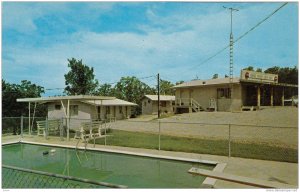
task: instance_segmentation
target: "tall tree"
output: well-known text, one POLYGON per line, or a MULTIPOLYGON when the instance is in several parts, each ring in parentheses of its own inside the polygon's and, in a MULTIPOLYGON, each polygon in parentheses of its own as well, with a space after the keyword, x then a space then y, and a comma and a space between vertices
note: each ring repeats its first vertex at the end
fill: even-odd
POLYGON ((184 83, 184 81, 182 80, 178 81, 174 84, 178 85, 184 83))
POLYGON ((257 67, 256 72, 262 72, 262 68, 258 68, 257 67))
POLYGON ((212 78, 213 79, 218 79, 218 74, 214 74, 212 78))
POLYGON ((114 96, 120 99, 123 99, 138 104, 138 105, 135 110, 136 115, 141 113, 141 101, 144 95, 147 94, 155 94, 155 90, 150 87, 146 84, 142 82, 137 78, 133 76, 131 77, 122 77, 119 82, 115 85, 114 90, 114 96))
POLYGON ((161 94, 170 95, 174 95, 175 93, 175 91, 172 87, 175 85, 173 84, 169 81, 160 79, 160 92, 161 94))
MULTIPOLYGON (((29 81, 25 80, 21 81, 21 84, 11 84, 2 79, 2 116, 5 117, 19 117, 22 115, 27 115, 28 113, 28 104, 26 103, 22 103, 15 101, 19 98, 22 98, 41 97, 41 94, 44 93, 44 88, 38 85, 34 84, 33 84, 29 81)), ((38 106, 36 112, 39 116, 46 116, 47 111, 45 106, 38 106)))
POLYGON ((110 85, 112 84, 108 84, 106 83, 101 85, 100 85, 97 91, 96 92, 97 95, 104 96, 114 96, 114 88, 110 85))
POLYGON ((242 70, 254 71, 254 67, 253 66, 249 66, 245 68, 242 70))
POLYGON ((65 79, 65 84, 66 86, 64 92, 68 95, 92 95, 94 94, 99 83, 98 82, 95 78, 93 66, 91 68, 86 65, 82 63, 82 60, 77 60, 74 58, 71 59, 68 59, 68 66, 71 70, 66 74, 64 75, 65 79))
POLYGON ((278 74, 278 82, 280 83, 297 84, 298 84, 298 68, 296 66, 292 68, 288 67, 281 68, 277 66, 269 68, 264 71, 266 73, 278 74))

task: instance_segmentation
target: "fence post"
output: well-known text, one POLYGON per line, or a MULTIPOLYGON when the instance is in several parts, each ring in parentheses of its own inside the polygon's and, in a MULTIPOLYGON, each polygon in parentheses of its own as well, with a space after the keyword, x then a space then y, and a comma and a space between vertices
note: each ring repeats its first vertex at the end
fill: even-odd
POLYGON ((64 132, 63 128, 64 130, 63 121, 63 116, 60 121, 60 140, 63 141, 64 140, 63 137, 63 130, 64 132))
POLYGON ((48 133, 48 117, 46 117, 46 123, 45 132, 45 136, 44 134, 45 139, 47 139, 48 133))
POLYGON ((104 128, 105 134, 105 138, 104 136, 105 142, 105 147, 106 145, 106 136, 107 138, 106 131, 106 119, 105 121, 105 125, 104 123, 105 127, 105 130, 104 128))
POLYGON ((229 124, 229 128, 228 131, 229 129, 228 142, 228 157, 231 157, 231 124, 229 124))
POLYGON ((21 138, 23 138, 23 115, 21 115, 21 121, 20 125, 21 131, 21 138))
POLYGON ((160 137, 161 135, 160 131, 161 133, 161 122, 159 120, 159 141, 158 145, 159 143, 158 150, 160 150, 161 146, 160 147, 161 143, 160 145, 161 139, 160 137))

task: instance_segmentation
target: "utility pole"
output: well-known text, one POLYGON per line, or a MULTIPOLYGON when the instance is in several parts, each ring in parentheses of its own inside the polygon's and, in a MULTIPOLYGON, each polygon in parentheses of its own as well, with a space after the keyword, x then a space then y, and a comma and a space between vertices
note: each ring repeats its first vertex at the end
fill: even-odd
POLYGON ((230 10, 231 17, 231 21, 230 23, 231 27, 230 32, 230 65, 229 69, 230 67, 230 73, 229 71, 230 76, 229 80, 230 86, 230 99, 231 97, 230 111, 232 112, 233 95, 233 45, 234 43, 232 29, 232 15, 233 11, 240 11, 237 9, 231 8, 233 7, 228 8, 224 6, 222 7, 229 10, 230 10))
POLYGON ((159 74, 158 72, 157 79, 157 84, 158 84, 157 88, 158 90, 157 89, 158 93, 158 120, 160 117, 160 79, 159 74))

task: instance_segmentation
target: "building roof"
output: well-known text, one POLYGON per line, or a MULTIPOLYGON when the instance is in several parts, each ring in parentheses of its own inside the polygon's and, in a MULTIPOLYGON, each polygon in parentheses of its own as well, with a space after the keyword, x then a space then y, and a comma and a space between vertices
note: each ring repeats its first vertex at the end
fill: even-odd
POLYGON ((44 103, 57 101, 66 100, 70 100, 74 101, 74 100, 78 101, 89 100, 108 100, 115 99, 115 97, 97 96, 81 95, 77 95, 75 96, 56 96, 48 97, 30 98, 21 98, 17 99, 17 102, 39 102, 44 103))
MULTIPOLYGON (((175 96, 169 95, 160 95, 160 101, 175 101, 175 96)), ((147 95, 143 96, 146 97, 151 100, 154 101, 158 101, 158 95, 147 95)))
MULTIPOLYGON (((181 88, 185 87, 206 86, 212 85, 229 84, 230 82, 230 78, 218 78, 216 79, 200 80, 195 80, 187 82, 185 82, 181 84, 175 86, 172 88, 181 88)), ((239 83, 240 81, 240 79, 238 78, 233 78, 233 83, 239 83)))
POLYGON ((137 104, 123 100, 119 99, 115 98, 117 99, 103 100, 86 100, 81 102, 87 103, 92 105, 101 106, 136 106, 137 104))

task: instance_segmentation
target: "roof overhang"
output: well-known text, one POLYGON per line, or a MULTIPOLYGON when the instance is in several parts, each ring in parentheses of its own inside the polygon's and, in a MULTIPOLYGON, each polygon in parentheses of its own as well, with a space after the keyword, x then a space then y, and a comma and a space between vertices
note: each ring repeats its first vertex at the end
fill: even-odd
MULTIPOLYGON (((160 95, 160 101, 175 101, 175 96, 171 95, 160 95)), ((142 99, 146 98, 151 100, 152 101, 158 101, 158 95, 144 95, 142 99)))
POLYGON ((81 95, 78 95, 74 96, 62 96, 48 97, 30 98, 21 98, 17 99, 17 102, 34 102, 41 103, 54 102, 67 100, 76 101, 93 100, 106 100, 115 99, 115 97, 97 96, 81 95))
POLYGON ((249 80, 241 79, 241 81, 240 79, 241 83, 257 84, 264 85, 269 85, 281 87, 293 87, 297 88, 299 86, 295 84, 293 84, 279 83, 273 82, 259 81, 253 80, 249 80))
MULTIPOLYGON (((227 86, 231 84, 231 83, 222 83, 218 84, 212 84, 196 85, 184 85, 171 87, 174 89, 189 88, 191 88, 202 87, 200 88, 207 87, 222 86, 227 85, 227 86)), ((240 84, 240 82, 233 82, 232 84, 240 84)))
POLYGON ((123 100, 119 99, 112 99, 110 100, 101 100, 103 101, 97 100, 87 100, 81 101, 81 102, 92 105, 97 106, 137 106, 137 104, 123 100))

